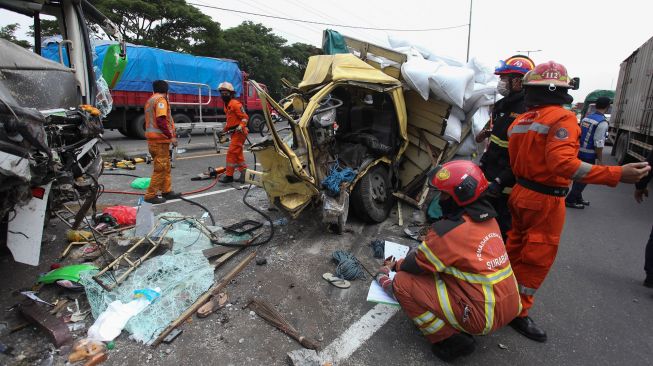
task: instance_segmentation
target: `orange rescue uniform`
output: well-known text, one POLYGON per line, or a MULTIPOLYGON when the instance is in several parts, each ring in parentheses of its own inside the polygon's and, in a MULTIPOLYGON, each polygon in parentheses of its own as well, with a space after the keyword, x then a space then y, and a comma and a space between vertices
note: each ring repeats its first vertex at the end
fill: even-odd
POLYGON ((565 210, 564 197, 572 180, 592 184, 617 185, 621 177, 621 166, 600 166, 588 164, 578 159, 580 129, 574 114, 557 105, 547 105, 533 108, 519 116, 509 128, 509 151, 511 168, 517 180, 509 199, 509 206, 513 216, 512 229, 508 234, 507 251, 518 282, 523 308, 520 316, 526 316, 533 303, 533 296, 544 280, 555 259, 565 219, 565 210))
POLYGON ((150 97, 145 106, 145 134, 148 144, 148 149, 153 161, 153 171, 150 184, 147 190, 144 198, 149 199, 154 198, 159 192, 163 193, 167 193, 171 191, 171 167, 169 151, 169 146, 172 140, 164 134, 162 130, 158 127, 156 122, 157 118, 162 117, 166 118, 168 130, 171 132, 174 139, 175 131, 175 126, 171 114, 169 104, 165 95, 160 93, 155 93, 150 97))
POLYGON ((224 109, 227 121, 223 131, 234 129, 241 125, 242 132, 234 132, 232 135, 230 144, 227 152, 226 161, 227 165, 226 170, 226 176, 233 176, 236 169, 241 172, 247 168, 244 157, 243 148, 248 132, 247 130, 248 116, 245 112, 241 103, 235 99, 231 99, 224 109))
POLYGON ((443 220, 436 222, 429 231, 424 242, 419 246, 414 255, 411 251, 405 260, 399 260, 396 266, 397 272, 393 281, 393 291, 402 308, 431 343, 439 342, 459 332, 480 335, 485 335, 506 325, 520 312, 521 306, 516 280, 509 261, 497 222, 493 219, 481 222, 474 222, 466 213, 459 221, 443 220), (408 268, 418 266, 420 274, 411 273, 416 271, 408 268))

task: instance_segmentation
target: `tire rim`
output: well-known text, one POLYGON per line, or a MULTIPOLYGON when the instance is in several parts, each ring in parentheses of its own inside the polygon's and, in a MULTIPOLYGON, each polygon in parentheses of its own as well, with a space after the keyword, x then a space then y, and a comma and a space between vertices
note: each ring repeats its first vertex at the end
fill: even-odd
POLYGON ((370 183, 370 189, 372 198, 375 202, 384 203, 386 199, 386 195, 385 182, 382 176, 378 174, 374 174, 371 178, 370 183))

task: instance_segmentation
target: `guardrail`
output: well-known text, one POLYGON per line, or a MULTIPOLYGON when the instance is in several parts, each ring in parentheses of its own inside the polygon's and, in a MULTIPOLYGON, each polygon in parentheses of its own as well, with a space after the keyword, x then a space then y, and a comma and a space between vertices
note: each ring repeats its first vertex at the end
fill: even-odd
POLYGON ((211 89, 208 84, 200 83, 187 82, 168 80, 164 80, 170 84, 175 84, 197 86, 198 88, 198 103, 188 102, 170 102, 171 105, 193 105, 199 107, 199 122, 203 122, 202 113, 202 106, 209 105, 211 101, 212 96, 211 95, 211 89), (205 102, 202 101, 202 88, 205 87, 208 91, 208 100, 205 102))

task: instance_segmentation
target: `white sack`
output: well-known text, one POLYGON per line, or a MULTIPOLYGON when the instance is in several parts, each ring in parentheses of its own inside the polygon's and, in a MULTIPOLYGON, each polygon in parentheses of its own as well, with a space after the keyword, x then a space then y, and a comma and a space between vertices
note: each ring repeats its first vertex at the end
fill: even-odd
POLYGON ((473 71, 467 68, 443 65, 433 74, 429 77, 429 85, 432 92, 438 97, 444 101, 462 108, 465 96, 470 94, 473 90, 473 81, 474 75, 473 71))
POLYGON ((458 156, 462 156, 467 157, 471 156, 476 153, 477 153, 477 145, 473 136, 470 133, 463 141, 458 150, 456 154, 458 156))
POLYGON ((490 118, 490 106, 484 106, 479 108, 475 113, 472 118, 472 133, 474 137, 478 135, 483 129, 488 122, 490 118))
POLYGON ((436 73, 437 71, 443 64, 430 61, 415 57, 404 63, 401 69, 401 74, 411 89, 417 91, 424 100, 428 100, 430 89, 429 80, 430 76, 436 73))
POLYGON ((489 84, 483 84, 475 83, 472 91, 467 95, 463 106, 463 110, 467 113, 472 113, 477 109, 483 106, 494 104, 496 101, 501 99, 502 97, 496 90, 496 84, 493 83, 489 84))
POLYGON ((461 120, 451 113, 447 121, 446 127, 443 138, 447 140, 447 141, 460 142, 461 138, 462 130, 462 124, 461 120))
POLYGON ((475 79, 475 83, 485 84, 489 83, 498 79, 494 73, 493 69, 489 67, 481 62, 476 58, 471 58, 466 65, 466 67, 474 71, 475 79))

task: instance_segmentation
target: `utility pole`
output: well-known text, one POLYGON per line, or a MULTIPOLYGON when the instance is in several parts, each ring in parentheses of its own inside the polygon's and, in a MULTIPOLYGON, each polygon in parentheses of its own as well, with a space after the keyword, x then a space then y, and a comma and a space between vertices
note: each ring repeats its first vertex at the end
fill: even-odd
POLYGON ((470 0, 469 18, 468 27, 468 31, 467 50, 466 60, 468 63, 469 59, 470 43, 471 34, 472 16, 473 0, 470 0))
POLYGON ((530 53, 533 52, 540 52, 543 50, 539 49, 537 50, 521 50, 521 51, 519 50, 515 52, 522 53, 527 53, 527 57, 530 57, 530 53))

